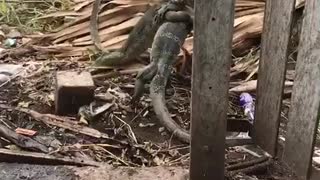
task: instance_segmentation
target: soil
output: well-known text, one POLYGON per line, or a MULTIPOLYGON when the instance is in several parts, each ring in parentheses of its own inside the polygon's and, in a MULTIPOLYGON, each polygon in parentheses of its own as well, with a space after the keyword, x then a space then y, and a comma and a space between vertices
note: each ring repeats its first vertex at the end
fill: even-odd
MULTIPOLYGON (((121 125, 115 116, 118 116, 130 125, 138 141, 139 145, 135 145, 125 148, 126 152, 122 150, 108 149, 117 156, 122 156, 127 162, 141 166, 141 165, 156 169, 161 165, 169 166, 174 169, 178 169, 180 173, 179 178, 183 176, 180 171, 186 172, 189 163, 188 146, 182 143, 173 137, 165 130, 160 132, 161 126, 157 123, 157 119, 155 115, 148 99, 148 91, 138 106, 133 108, 132 112, 118 107, 126 103, 117 101, 117 107, 107 112, 102 116, 90 122, 88 126, 108 134, 112 137, 119 140, 130 142, 130 137, 128 137, 128 131, 121 129, 121 125), (141 124, 155 124, 150 127, 142 127, 141 124), (121 133, 115 133, 116 128, 121 133), (186 167, 182 171, 180 167, 186 167)), ((13 80, 0 90, 0 102, 4 104, 8 104, 14 107, 20 106, 35 110, 41 113, 45 113, 54 114, 54 101, 48 97, 54 92, 54 72, 58 70, 76 70, 83 69, 88 64, 79 62, 60 61, 56 63, 39 62, 38 69, 42 68, 47 70, 39 71, 39 74, 35 75, 31 78, 26 78, 20 77, 13 80)), ((62 146, 73 146, 80 152, 81 156, 96 161, 118 166, 121 170, 124 164, 113 158, 108 157, 106 153, 94 148, 76 148, 76 143, 90 144, 99 143, 107 143, 105 141, 82 135, 59 128, 48 126, 35 120, 27 114, 15 111, 1 109, 1 120, 5 122, 13 128, 20 127, 34 130, 47 141, 51 141, 49 137, 60 142, 62 146)), ((87 179, 78 175, 68 167, 60 166, 49 166, 26 164, 12 164, 2 163, 0 166, 2 170, 0 178, 9 179, 72 179, 76 178, 87 179)), ((190 82, 182 84, 177 75, 173 75, 170 82, 167 93, 167 97, 168 107, 171 113, 175 115, 174 119, 185 128, 189 128, 189 120, 190 82)), ((127 75, 115 78, 101 80, 97 83, 97 94, 106 92, 108 88, 113 88, 120 87, 119 92, 126 94, 133 95, 132 85, 134 81, 134 75, 127 75), (99 85, 103 81, 103 86, 99 85)), ((251 175, 247 177, 258 177, 258 179, 292 179, 291 174, 275 162, 265 171, 261 174, 251 175)), ((229 148, 226 152, 226 164, 245 159, 255 158, 248 153, 242 152, 235 148, 229 148)), ((241 110, 236 105, 230 105, 229 109, 229 113, 237 116, 241 116, 241 110)), ((80 172, 85 170, 89 172, 95 169, 96 179, 105 177, 104 172, 97 172, 95 168, 83 167, 80 172)), ((68 150, 61 150, 56 154, 71 156, 79 156, 79 154, 70 149, 68 150)), ((139 176, 149 177, 152 175, 146 175, 144 170, 134 165, 132 167, 141 173, 139 176)), ((229 104, 236 104, 237 99, 233 96, 229 99, 234 102, 229 104)), ((162 174, 160 169, 151 171, 154 174, 162 174)), ((116 175, 119 171, 108 171, 108 174, 112 174, 116 175)), ((71 115, 76 121, 80 118, 76 115, 71 115)), ((238 175, 232 179, 238 179, 245 176, 238 175)), ((123 172, 130 172, 130 169, 122 169, 123 172)), ((5 142, 2 147, 9 144, 5 142)))
POLYGON ((0 168, 1 170, 0 175, 0 179, 3 180, 74 180, 75 176, 73 171, 67 168, 61 166, 57 166, 35 165, 23 164, 11 163, 0 163, 0 168))

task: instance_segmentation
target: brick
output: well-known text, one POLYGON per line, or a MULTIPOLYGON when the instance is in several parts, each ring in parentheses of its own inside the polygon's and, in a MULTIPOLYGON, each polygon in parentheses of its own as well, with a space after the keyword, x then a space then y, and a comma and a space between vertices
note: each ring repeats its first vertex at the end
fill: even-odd
POLYGON ((76 114, 81 106, 89 104, 93 101, 94 97, 94 90, 95 88, 93 80, 89 72, 82 72, 64 71, 60 71, 56 73, 55 82, 55 114, 61 115, 76 114))

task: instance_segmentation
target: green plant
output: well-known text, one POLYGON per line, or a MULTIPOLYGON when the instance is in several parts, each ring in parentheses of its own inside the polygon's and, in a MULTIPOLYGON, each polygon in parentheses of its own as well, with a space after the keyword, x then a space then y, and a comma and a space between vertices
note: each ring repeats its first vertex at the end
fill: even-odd
POLYGON ((14 0, 1 0, 0 7, 0 22, 1 24, 5 23, 11 26, 14 26, 21 30, 25 32, 42 31, 49 31, 58 26, 62 24, 63 18, 59 17, 55 18, 42 19, 41 16, 46 15, 50 13, 57 12, 63 10, 69 10, 72 4, 71 0, 26 0, 22 1, 14 0))

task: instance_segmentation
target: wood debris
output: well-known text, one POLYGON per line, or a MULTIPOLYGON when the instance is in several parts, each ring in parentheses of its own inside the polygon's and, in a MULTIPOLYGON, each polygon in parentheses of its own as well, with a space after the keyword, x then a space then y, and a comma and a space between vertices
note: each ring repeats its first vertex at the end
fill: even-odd
POLYGON ((247 161, 241 162, 227 166, 226 168, 227 172, 227 174, 232 175, 234 175, 240 173, 248 174, 252 174, 263 171, 266 171, 269 165, 270 166, 273 160, 268 157, 261 157, 259 158, 247 161))
MULTIPOLYGON (((50 48, 52 53, 56 54, 59 57, 68 57, 85 56, 89 58, 89 54, 88 49, 94 49, 89 32, 89 20, 91 13, 93 0, 89 1, 74 1, 74 5, 72 10, 67 12, 57 12, 43 16, 42 18, 50 18, 58 16, 71 16, 76 19, 72 22, 68 22, 54 32, 44 35, 52 42, 53 46, 41 48, 43 49, 50 48)), ((119 48, 128 37, 129 32, 141 17, 146 10, 150 7, 150 4, 157 3, 157 1, 139 0, 140 1, 126 0, 112 0, 102 4, 101 10, 99 16, 99 33, 103 48, 110 50, 119 48)), ((233 43, 233 55, 240 56, 246 54, 252 47, 256 46, 259 42, 263 26, 263 21, 265 1, 263 0, 237 0, 236 2, 234 28, 233 43)), ((184 44, 184 48, 190 53, 192 54, 193 44, 193 36, 189 36, 184 44)), ((304 1, 299 0, 296 4, 296 8, 300 8, 304 5, 304 1)), ((182 52, 179 56, 183 56, 182 52)))
POLYGON ((20 128, 16 128, 18 129, 15 129, 15 132, 18 134, 29 136, 33 136, 38 132, 28 129, 20 128))
POLYGON ((7 162, 35 164, 56 165, 65 165, 86 166, 99 166, 99 164, 98 163, 86 160, 74 158, 64 157, 57 157, 42 153, 31 152, 25 151, 14 151, 0 148, 0 158, 2 162, 7 162))
POLYGON ((6 126, 1 124, 0 125, 0 137, 2 137, 8 140, 13 143, 19 147, 27 149, 34 151, 38 151, 47 153, 49 152, 48 148, 44 145, 36 141, 29 137, 19 134, 18 134, 6 126))
POLYGON ((26 108, 12 107, 6 105, 0 104, 0 108, 3 109, 9 109, 18 111, 26 113, 32 116, 35 120, 40 121, 46 124, 60 127, 66 129, 89 136, 96 138, 110 139, 108 135, 98 131, 98 130, 87 127, 79 124, 75 121, 73 121, 65 117, 60 117, 55 115, 49 114, 42 114, 33 110, 27 109, 26 108))

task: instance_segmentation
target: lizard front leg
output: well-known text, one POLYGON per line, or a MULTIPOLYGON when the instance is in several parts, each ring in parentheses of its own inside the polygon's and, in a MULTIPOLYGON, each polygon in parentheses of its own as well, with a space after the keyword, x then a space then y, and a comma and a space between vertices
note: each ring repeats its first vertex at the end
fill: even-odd
POLYGON ((152 80, 150 86, 150 96, 152 100, 152 104, 155 112, 161 123, 164 126, 171 132, 181 140, 184 142, 189 143, 190 141, 190 135, 187 131, 182 128, 180 128, 178 124, 171 118, 169 111, 165 105, 165 91, 167 82, 171 73, 172 68, 173 70, 172 63, 174 62, 170 62, 165 59, 164 60, 164 61, 161 60, 158 65, 158 70, 156 74, 152 80))
POLYGON ((144 91, 144 87, 147 82, 151 81, 157 72, 157 65, 155 62, 151 62, 148 66, 138 73, 137 77, 136 77, 134 93, 132 97, 131 103, 135 104, 141 97, 143 95, 144 91))
POLYGON ((168 11, 178 11, 183 9, 184 7, 184 3, 173 1, 175 0, 170 0, 167 4, 163 5, 162 6, 157 12, 157 13, 154 17, 154 23, 158 24, 164 21, 165 20, 165 16, 168 11))
MULTIPOLYGON (((191 7, 186 4, 185 0, 170 0, 167 4, 162 6, 157 12, 157 13, 154 18, 154 23, 160 23, 166 20, 170 22, 184 22, 188 21, 190 22, 190 17, 192 17, 194 13, 191 7), (184 12, 184 14, 174 14, 167 16, 167 13, 171 11, 174 12, 181 11, 179 12, 184 12)), ((192 21, 193 21, 193 17, 191 20, 192 21)))

